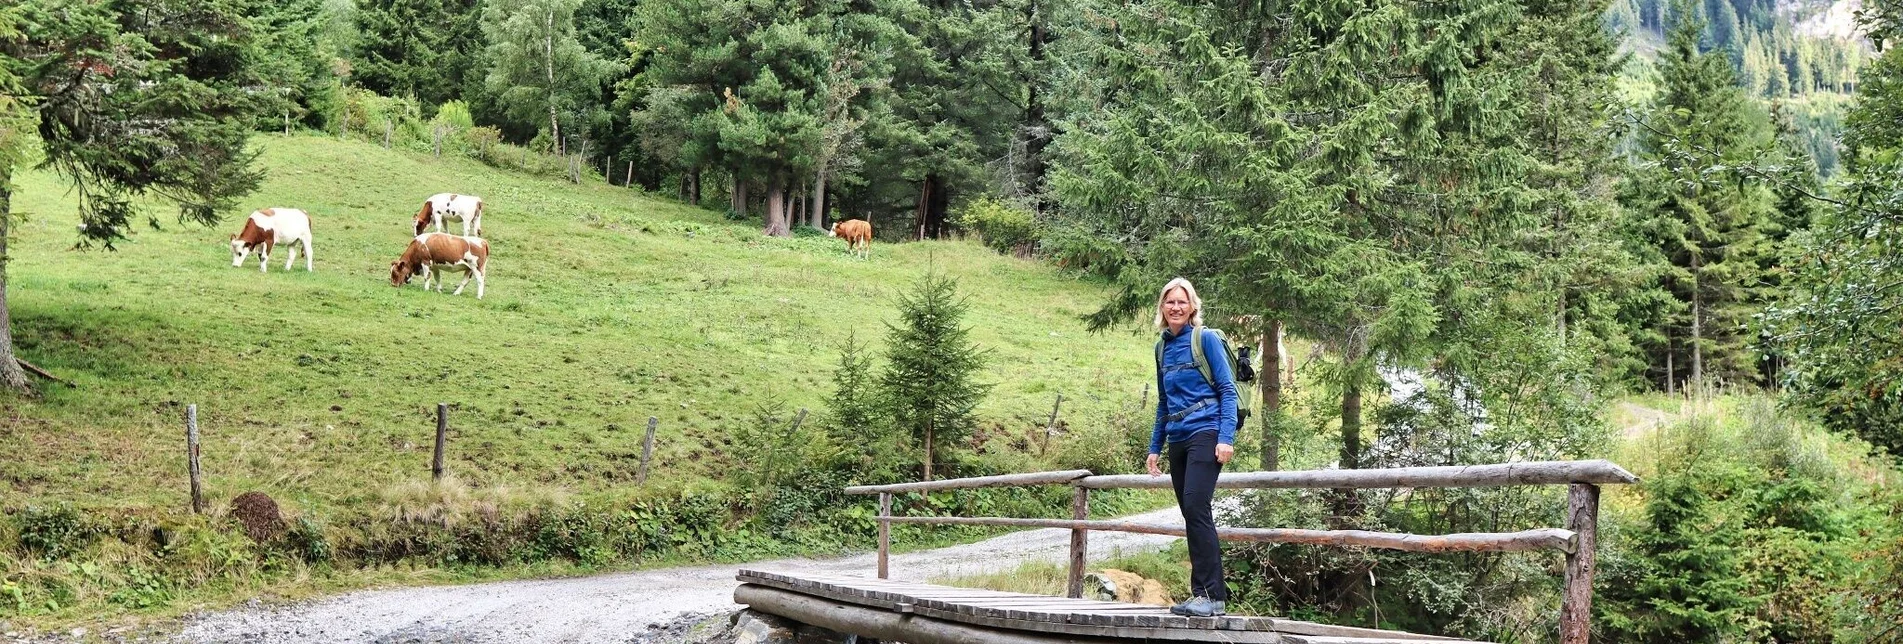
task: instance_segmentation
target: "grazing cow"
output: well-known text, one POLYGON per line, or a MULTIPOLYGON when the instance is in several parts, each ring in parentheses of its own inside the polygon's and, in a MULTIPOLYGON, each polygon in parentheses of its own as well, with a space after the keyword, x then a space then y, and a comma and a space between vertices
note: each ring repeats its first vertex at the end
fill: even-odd
POLYGON ((446 232, 444 221, 458 221, 462 223, 462 235, 481 237, 482 232, 481 219, 483 211, 483 201, 477 196, 442 193, 431 197, 423 203, 419 213, 415 216, 413 234, 420 235, 432 227, 439 232, 446 232))
MULTIPOLYGON (((277 244, 301 243, 306 262, 307 271, 312 271, 311 246, 311 226, 309 217, 304 211, 286 208, 266 208, 251 213, 240 233, 231 236, 230 241, 234 267, 239 267, 254 248, 258 251, 261 273, 267 270, 269 252, 277 244)), ((290 245, 284 270, 290 270, 297 255, 298 246, 290 245)))
POLYGON ((869 258, 869 247, 872 236, 871 226, 868 221, 854 219, 834 223, 828 236, 843 238, 848 242, 849 250, 858 251, 864 258, 869 258))
POLYGON ((418 273, 424 276, 424 287, 427 291, 433 278, 436 283, 436 289, 440 294, 442 287, 442 271, 457 270, 464 272, 463 280, 453 294, 460 295, 472 276, 478 284, 477 298, 482 299, 485 289, 489 250, 487 242, 479 238, 451 235, 437 231, 416 236, 398 260, 392 262, 390 279, 393 286, 402 286, 418 273))

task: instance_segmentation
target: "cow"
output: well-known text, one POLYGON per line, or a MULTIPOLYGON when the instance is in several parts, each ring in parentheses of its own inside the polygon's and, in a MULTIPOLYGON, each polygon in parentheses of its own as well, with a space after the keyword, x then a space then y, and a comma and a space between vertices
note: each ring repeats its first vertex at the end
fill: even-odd
MULTIPOLYGON (((269 252, 276 244, 301 243, 306 262, 307 271, 313 271, 311 247, 311 226, 309 217, 304 211, 286 208, 266 208, 254 212, 249 215, 241 232, 230 237, 233 267, 240 267, 248 255, 255 249, 259 255, 260 272, 267 272, 269 252)), ((290 270, 297 255, 298 247, 292 244, 289 248, 285 269, 290 270)))
POLYGON ((432 196, 424 202, 414 221, 413 234, 420 235, 433 226, 437 232, 446 232, 444 221, 458 221, 462 223, 462 235, 480 237, 482 233, 481 219, 483 211, 483 203, 480 197, 447 193, 441 193, 432 196))
POLYGON ((472 276, 478 284, 477 299, 482 299, 485 290, 489 253, 489 247, 486 241, 479 238, 452 235, 438 232, 431 232, 416 236, 398 259, 391 264, 391 285, 399 287, 409 282, 414 275, 421 273, 424 278, 424 287, 427 291, 433 278, 436 283, 436 289, 440 294, 442 287, 442 271, 457 270, 464 272, 463 280, 453 294, 460 295, 472 276))
POLYGON ((859 252, 861 256, 869 259, 869 247, 872 236, 871 226, 868 221, 854 219, 834 223, 828 236, 843 238, 847 241, 849 250, 859 252))

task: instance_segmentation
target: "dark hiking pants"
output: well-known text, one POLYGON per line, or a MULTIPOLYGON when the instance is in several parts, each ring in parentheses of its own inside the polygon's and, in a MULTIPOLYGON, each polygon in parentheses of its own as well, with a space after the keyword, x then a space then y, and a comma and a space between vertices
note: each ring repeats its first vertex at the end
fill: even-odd
POLYGON ((1211 430, 1196 433, 1184 441, 1169 443, 1168 450, 1171 482, 1185 522, 1188 548, 1192 567, 1190 595, 1206 597, 1216 601, 1228 601, 1228 593, 1223 578, 1220 548, 1211 506, 1217 479, 1222 467, 1216 460, 1217 431, 1211 430))

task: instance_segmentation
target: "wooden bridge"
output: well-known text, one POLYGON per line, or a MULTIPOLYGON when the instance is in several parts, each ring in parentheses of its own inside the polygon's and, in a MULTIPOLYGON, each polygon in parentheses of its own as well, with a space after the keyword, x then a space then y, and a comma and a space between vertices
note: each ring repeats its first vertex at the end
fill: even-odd
MULTIPOLYGON (((981 477, 846 488, 849 494, 879 494, 879 546, 875 577, 797 576, 750 570, 740 570, 735 601, 756 611, 845 634, 918 644, 1021 644, 1149 642, 1225 642, 1262 644, 1417 644, 1463 640, 1390 631, 1328 625, 1264 616, 1182 617, 1155 606, 1088 600, 1081 598, 1089 530, 1102 530, 1183 536, 1181 527, 1088 519, 1088 493, 1095 488, 1169 488, 1169 478, 1143 475, 1097 476, 1081 470, 981 477), (1068 598, 896 582, 887 580, 891 522, 1071 529, 1068 598), (1026 485, 1066 485, 1074 488, 1071 520, 990 517, 892 516, 893 494, 1026 485)), ((1561 644, 1588 643, 1599 485, 1635 483, 1638 478, 1609 461, 1589 460, 1414 468, 1233 473, 1220 476, 1218 488, 1303 488, 1326 489, 1487 487, 1526 485, 1570 485, 1566 527, 1503 533, 1419 535, 1346 530, 1219 528, 1223 540, 1372 547, 1421 552, 1510 552, 1556 550, 1566 554, 1565 583, 1559 622, 1561 644)))

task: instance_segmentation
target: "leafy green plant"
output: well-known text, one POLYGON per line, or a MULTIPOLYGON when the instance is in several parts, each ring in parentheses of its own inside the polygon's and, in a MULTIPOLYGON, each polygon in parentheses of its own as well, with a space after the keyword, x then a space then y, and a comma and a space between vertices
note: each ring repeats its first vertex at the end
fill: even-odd
POLYGON ((98 537, 97 531, 87 523, 77 510, 66 504, 51 507, 29 506, 16 517, 20 543, 28 552, 49 560, 62 559, 76 554, 88 548, 98 537))
POLYGON ((1037 244, 1041 231, 1033 212, 1028 208, 990 196, 986 196, 970 201, 957 216, 957 224, 967 230, 977 233, 987 246, 1001 253, 1027 256, 1037 244))

